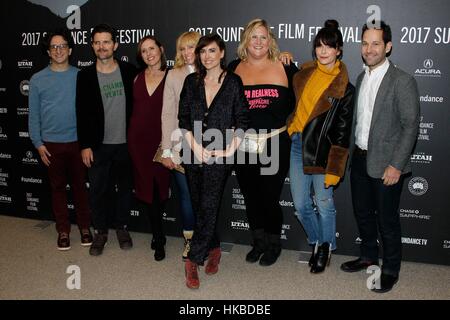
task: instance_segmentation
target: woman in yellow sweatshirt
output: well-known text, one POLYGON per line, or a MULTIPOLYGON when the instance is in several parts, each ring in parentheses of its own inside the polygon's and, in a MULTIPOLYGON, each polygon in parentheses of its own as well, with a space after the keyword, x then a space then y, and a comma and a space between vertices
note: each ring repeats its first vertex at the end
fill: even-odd
POLYGON ((336 213, 333 197, 333 188, 343 177, 348 156, 348 149, 350 138, 353 113, 353 103, 354 87, 349 81, 346 66, 341 60, 343 51, 343 44, 342 35, 338 28, 338 22, 334 20, 327 20, 324 26, 315 37, 313 54, 315 59, 302 65, 299 72, 294 76, 293 85, 296 98, 296 110, 288 120, 288 132, 292 140, 290 162, 290 184, 297 215, 307 234, 309 244, 313 246, 313 251, 309 263, 312 273, 322 272, 329 263, 331 253, 336 247, 336 213))

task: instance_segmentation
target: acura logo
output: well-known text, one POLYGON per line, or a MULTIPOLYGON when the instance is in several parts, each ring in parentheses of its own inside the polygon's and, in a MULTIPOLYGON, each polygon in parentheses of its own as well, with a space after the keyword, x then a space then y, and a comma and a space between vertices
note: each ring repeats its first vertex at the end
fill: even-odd
POLYGON ((128 62, 129 60, 128 56, 122 56, 121 59, 121 61, 128 62))
POLYGON ((423 65, 425 68, 429 69, 433 67, 433 60, 431 59, 425 59, 423 65))

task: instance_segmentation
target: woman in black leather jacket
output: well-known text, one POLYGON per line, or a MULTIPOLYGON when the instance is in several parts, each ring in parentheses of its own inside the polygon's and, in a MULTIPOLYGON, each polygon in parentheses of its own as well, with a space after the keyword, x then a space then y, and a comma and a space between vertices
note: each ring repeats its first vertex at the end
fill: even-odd
POLYGON ((329 263, 331 253, 336 247, 336 211, 333 198, 333 188, 339 181, 343 177, 348 156, 348 149, 350 138, 353 113, 353 103, 354 87, 349 82, 347 70, 345 64, 341 61, 343 44, 342 35, 335 20, 327 20, 324 27, 318 33, 314 41, 314 53, 315 60, 302 65, 299 72, 294 76, 293 84, 296 97, 296 110, 288 120, 288 132, 292 140, 290 163, 290 184, 297 215, 307 234, 309 244, 313 246, 313 252, 309 263, 312 273, 322 272, 329 263), (314 191, 312 196, 311 187, 314 191))

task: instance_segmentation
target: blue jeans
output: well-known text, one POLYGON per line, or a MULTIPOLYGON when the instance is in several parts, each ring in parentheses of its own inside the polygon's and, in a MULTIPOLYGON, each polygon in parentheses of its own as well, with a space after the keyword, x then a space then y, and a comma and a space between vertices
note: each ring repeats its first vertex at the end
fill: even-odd
POLYGON ((178 187, 180 200, 180 206, 182 219, 183 231, 193 231, 195 223, 195 218, 192 206, 190 194, 187 181, 186 176, 180 172, 172 169, 178 187))
POLYGON ((333 197, 333 187, 326 189, 324 185, 324 174, 304 174, 303 169, 302 146, 302 137, 300 133, 295 133, 292 137, 291 153, 290 160, 290 186, 297 217, 305 229, 308 239, 309 244, 313 245, 317 242, 320 245, 325 242, 331 243, 331 250, 336 249, 336 212, 333 197))

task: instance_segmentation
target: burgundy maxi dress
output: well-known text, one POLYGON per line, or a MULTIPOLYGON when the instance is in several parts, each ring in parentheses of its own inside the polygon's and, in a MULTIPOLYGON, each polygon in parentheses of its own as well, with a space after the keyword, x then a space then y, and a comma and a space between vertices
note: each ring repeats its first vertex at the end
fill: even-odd
POLYGON ((161 140, 161 114, 162 108, 164 84, 168 72, 150 97, 146 87, 145 78, 145 70, 138 74, 133 89, 133 109, 128 134, 128 146, 133 165, 136 198, 144 202, 149 204, 153 203, 154 191, 156 186, 159 193, 159 200, 163 201, 167 199, 169 195, 169 170, 159 163, 153 162, 153 158, 157 150, 161 140))

